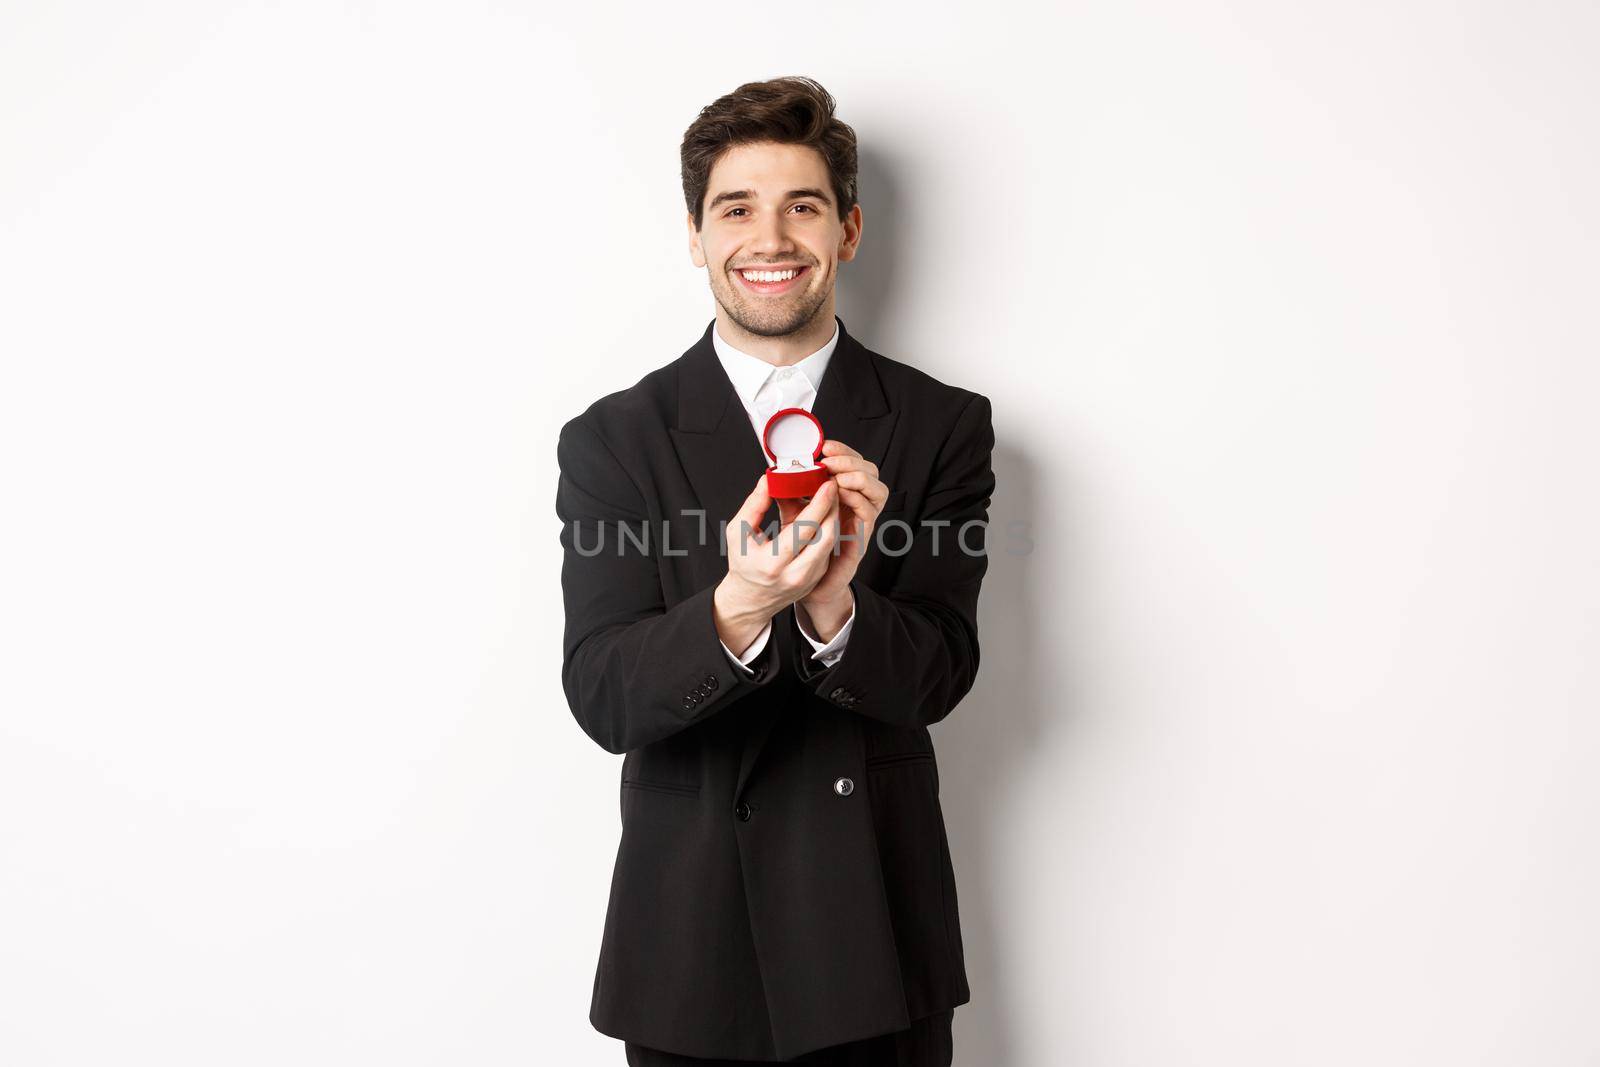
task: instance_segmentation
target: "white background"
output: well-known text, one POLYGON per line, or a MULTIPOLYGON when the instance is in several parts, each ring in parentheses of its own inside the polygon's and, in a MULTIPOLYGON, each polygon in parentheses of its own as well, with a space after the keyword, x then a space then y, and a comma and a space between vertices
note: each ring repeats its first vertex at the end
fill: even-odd
POLYGON ((1111 3, 950 11, 837 4, 562 9, 455 3, 5 3, 0 18, 0 1056, 8 1065, 621 1064, 622 1048, 586 1022, 616 837, 618 764, 575 725, 560 690, 555 438, 561 421, 687 349, 713 315, 708 287, 686 252, 677 142, 699 108, 743 81, 799 72, 823 81, 862 140, 863 254, 844 270, 839 315, 868 346, 992 398, 998 439, 994 522, 1027 521, 1036 551, 995 558, 983 599, 980 684, 936 733, 974 1000, 955 1014, 963 1067, 1600 1065, 1600 620, 1596 311, 1600 16, 1590 4, 1111 3))

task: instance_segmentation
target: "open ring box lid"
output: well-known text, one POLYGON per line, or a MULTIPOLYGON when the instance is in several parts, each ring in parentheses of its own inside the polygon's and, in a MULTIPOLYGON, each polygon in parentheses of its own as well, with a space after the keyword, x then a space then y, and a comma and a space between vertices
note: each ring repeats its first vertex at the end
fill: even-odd
POLYGON ((819 465, 824 441, 824 431, 816 417, 803 408, 791 407, 774 412, 763 430, 763 447, 772 462, 766 473, 769 496, 790 499, 814 495, 831 477, 828 469, 819 465))

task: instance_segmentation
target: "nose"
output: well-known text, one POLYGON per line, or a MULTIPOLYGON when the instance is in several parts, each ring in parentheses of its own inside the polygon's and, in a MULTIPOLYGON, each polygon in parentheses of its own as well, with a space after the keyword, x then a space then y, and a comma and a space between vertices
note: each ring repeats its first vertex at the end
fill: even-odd
POLYGON ((759 222, 753 235, 750 247, 754 251, 767 255, 791 252, 794 248, 786 228, 786 219, 784 215, 768 212, 759 222))

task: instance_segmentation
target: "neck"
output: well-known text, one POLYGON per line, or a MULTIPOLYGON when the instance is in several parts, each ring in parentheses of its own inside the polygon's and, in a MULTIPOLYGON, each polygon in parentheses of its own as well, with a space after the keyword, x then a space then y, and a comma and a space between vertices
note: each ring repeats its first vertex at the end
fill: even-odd
POLYGON ((792 365, 821 348, 833 336, 835 328, 834 300, 831 296, 811 320, 795 332, 779 336, 765 336, 752 333, 737 324, 719 303, 716 310, 716 330, 726 344, 776 366, 792 365))

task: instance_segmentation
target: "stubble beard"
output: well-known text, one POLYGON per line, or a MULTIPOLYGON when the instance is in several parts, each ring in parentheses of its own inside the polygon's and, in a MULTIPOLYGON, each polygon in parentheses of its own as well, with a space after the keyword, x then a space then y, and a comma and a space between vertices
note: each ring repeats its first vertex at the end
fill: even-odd
POLYGON ((724 273, 721 286, 713 284, 713 294, 719 305, 738 326, 752 335, 766 337, 780 337, 798 332, 813 321, 826 301, 826 289, 813 293, 809 288, 793 298, 794 302, 767 302, 777 306, 762 307, 758 301, 747 298, 734 287, 738 284, 724 273))

